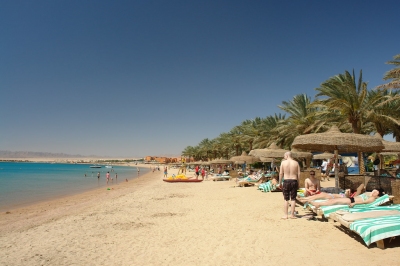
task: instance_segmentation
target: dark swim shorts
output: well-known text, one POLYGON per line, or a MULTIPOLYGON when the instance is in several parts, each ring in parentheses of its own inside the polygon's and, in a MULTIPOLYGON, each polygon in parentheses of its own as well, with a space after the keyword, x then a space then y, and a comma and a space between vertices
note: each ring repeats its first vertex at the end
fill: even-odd
POLYGON ((296 180, 288 179, 283 181, 283 192, 284 200, 287 201, 291 200, 293 201, 296 199, 298 186, 298 181, 296 180))

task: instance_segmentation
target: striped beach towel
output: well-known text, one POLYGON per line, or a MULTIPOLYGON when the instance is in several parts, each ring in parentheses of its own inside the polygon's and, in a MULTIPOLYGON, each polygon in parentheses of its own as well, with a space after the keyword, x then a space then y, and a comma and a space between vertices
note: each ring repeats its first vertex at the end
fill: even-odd
POLYGON ((395 215, 393 216, 387 216, 375 218, 369 218, 355 221, 350 224, 350 229, 355 232, 359 234, 362 238, 367 246, 371 245, 370 244, 386 238, 388 238, 400 235, 400 215, 395 215))
POLYGON ((394 205, 386 206, 376 206, 368 208, 360 209, 349 208, 348 212, 351 213, 369 212, 370 211, 388 211, 395 210, 400 211, 400 204, 392 204, 394 205))
MULTIPOLYGON (((364 209, 381 205, 389 201, 389 196, 387 195, 385 195, 378 198, 373 202, 372 203, 355 205, 352 209, 359 209, 364 209)), ((347 205, 333 205, 331 206, 321 206, 320 208, 323 214, 326 218, 328 218, 330 214, 339 210, 348 210, 352 208, 347 207, 349 206, 347 205)), ((311 204, 310 204, 311 206, 313 205, 311 204)))

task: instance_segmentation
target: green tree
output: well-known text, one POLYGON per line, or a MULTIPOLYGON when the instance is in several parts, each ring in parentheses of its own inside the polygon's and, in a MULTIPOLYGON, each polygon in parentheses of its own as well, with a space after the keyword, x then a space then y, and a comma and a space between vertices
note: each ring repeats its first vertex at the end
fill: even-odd
POLYGON ((391 81, 385 84, 378 86, 378 88, 385 89, 400 89, 400 54, 396 54, 393 58, 394 59, 385 63, 388 64, 396 66, 396 67, 386 72, 383 79, 386 80, 391 80, 391 81))
MULTIPOLYGON (((371 107, 366 100, 367 94, 367 83, 362 81, 362 70, 361 70, 357 81, 353 70, 352 74, 346 70, 344 74, 340 74, 330 78, 326 81, 322 83, 320 87, 315 89, 318 91, 316 96, 325 98, 316 100, 316 106, 323 106, 325 111, 331 112, 332 117, 335 117, 337 122, 348 122, 351 126, 353 134, 354 133, 360 134, 366 113, 368 112, 371 107)), ((364 161, 362 152, 358 153, 360 173, 365 173, 364 161)))

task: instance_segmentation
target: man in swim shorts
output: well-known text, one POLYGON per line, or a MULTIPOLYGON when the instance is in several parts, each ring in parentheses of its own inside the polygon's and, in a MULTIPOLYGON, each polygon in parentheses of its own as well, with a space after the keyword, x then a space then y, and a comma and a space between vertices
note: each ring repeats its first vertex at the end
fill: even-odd
POLYGON ((282 178, 284 178, 283 187, 282 191, 284 198, 284 215, 281 219, 287 219, 289 218, 294 219, 298 218, 295 215, 295 202, 297 194, 298 184, 298 179, 300 176, 300 167, 297 161, 292 158, 291 152, 286 152, 284 155, 284 159, 281 164, 280 168, 279 177, 279 182, 278 186, 282 186, 282 178), (292 216, 288 217, 288 213, 289 199, 291 202, 291 215, 292 216))
POLYGON ((310 196, 321 193, 320 192, 320 181, 316 178, 315 177, 315 171, 311 170, 310 173, 310 177, 305 180, 305 197, 310 196))

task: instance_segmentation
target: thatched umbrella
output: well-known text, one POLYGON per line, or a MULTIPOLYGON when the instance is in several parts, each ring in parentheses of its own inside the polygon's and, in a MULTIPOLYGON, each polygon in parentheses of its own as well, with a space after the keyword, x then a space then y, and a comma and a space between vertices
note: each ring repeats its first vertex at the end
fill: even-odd
POLYGON ((232 160, 225 159, 219 158, 221 159, 215 159, 210 162, 212 164, 228 164, 232 163, 232 160))
MULTIPOLYGON (((305 135, 297 136, 292 143, 292 147, 302 149, 317 151, 325 151, 334 150, 335 154, 335 165, 338 163, 338 152, 380 152, 384 147, 381 140, 373 136, 351 133, 344 133, 340 132, 339 128, 333 125, 329 130, 323 133, 314 133, 305 135)), ((365 169, 363 169, 364 165, 363 158, 358 157, 359 161, 360 173, 364 173, 365 169)), ((338 168, 335 167, 335 183, 337 189, 338 187, 338 168)))
POLYGON ((295 148, 293 148, 291 149, 292 157, 294 158, 301 159, 305 159, 306 161, 306 168, 310 167, 311 160, 312 156, 312 153, 307 151, 301 151, 295 148))
POLYGON ((259 157, 282 158, 283 158, 285 153, 289 151, 289 150, 282 149, 279 147, 274 143, 272 143, 268 148, 264 149, 255 149, 250 151, 249 155, 259 157))
MULTIPOLYGON (((323 152, 325 153, 317 154, 313 155, 313 159, 330 159, 334 157, 334 154, 327 151, 323 152)), ((341 158, 340 154, 339 156, 338 154, 338 158, 341 158)))
POLYGON ((244 150, 240 156, 234 156, 230 158, 231 161, 236 162, 243 162, 251 164, 257 162, 261 161, 260 160, 258 156, 254 156, 248 155, 247 154, 244 150))
POLYGON ((375 137, 381 140, 384 146, 384 150, 383 148, 382 153, 385 152, 395 152, 400 153, 400 142, 393 142, 384 140, 380 134, 376 132, 375 137))
POLYGON ((253 156, 247 155, 247 154, 244 150, 240 156, 234 156, 229 159, 234 162, 236 164, 251 164, 257 162, 261 161, 260 160, 258 156, 253 156))
POLYGON ((274 162, 275 160, 275 158, 265 157, 259 157, 260 161, 263 162, 274 162))
POLYGON ((377 154, 380 162, 379 164, 378 171, 378 175, 380 174, 379 170, 382 168, 383 160, 382 156, 387 155, 398 155, 400 152, 400 142, 393 142, 384 140, 380 134, 376 132, 375 137, 381 140, 384 146, 384 148, 381 153, 379 153, 377 154))

